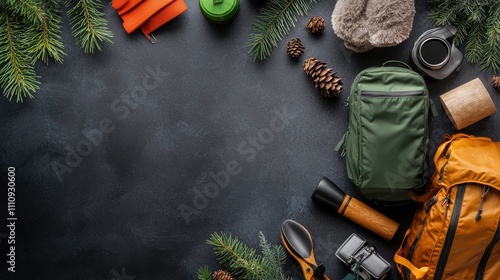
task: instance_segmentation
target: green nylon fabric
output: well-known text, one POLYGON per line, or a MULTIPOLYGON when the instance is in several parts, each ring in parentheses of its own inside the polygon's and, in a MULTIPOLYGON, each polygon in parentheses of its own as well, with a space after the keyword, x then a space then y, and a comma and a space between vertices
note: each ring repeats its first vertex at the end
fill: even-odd
POLYGON ((429 96, 425 82, 419 74, 407 68, 382 66, 369 68, 359 73, 351 87, 350 98, 350 107, 349 128, 345 138, 346 162, 348 177, 356 186, 362 195, 369 199, 396 202, 409 200, 408 189, 419 190, 426 182, 428 177, 427 170, 428 146, 428 117, 430 102, 429 96))

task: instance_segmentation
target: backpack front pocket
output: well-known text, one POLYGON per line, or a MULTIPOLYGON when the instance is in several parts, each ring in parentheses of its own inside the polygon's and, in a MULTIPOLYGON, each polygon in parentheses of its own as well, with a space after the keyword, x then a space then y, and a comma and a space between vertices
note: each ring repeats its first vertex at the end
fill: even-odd
POLYGON ((358 120, 358 163, 360 167, 359 179, 361 183, 359 186, 367 196, 384 197, 390 200, 391 195, 386 189, 390 189, 398 197, 399 192, 414 188, 420 187, 425 183, 426 177, 424 173, 426 162, 427 128, 426 123, 428 111, 428 105, 423 91, 408 91, 394 92, 372 91, 361 91, 359 95, 359 106, 356 113, 358 120), (382 190, 386 194, 381 194, 382 190))

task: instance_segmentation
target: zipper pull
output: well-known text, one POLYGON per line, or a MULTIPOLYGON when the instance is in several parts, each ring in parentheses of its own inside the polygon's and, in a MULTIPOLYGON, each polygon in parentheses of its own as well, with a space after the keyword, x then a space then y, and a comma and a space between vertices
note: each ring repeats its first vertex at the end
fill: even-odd
POLYGON ((350 103, 350 96, 348 96, 346 100, 347 101, 342 102, 342 105, 345 107, 349 107, 350 103))
POLYGON ((448 206, 449 206, 449 202, 448 204, 450 197, 449 199, 449 195, 447 195, 444 199, 441 205, 444 206, 446 203, 447 205, 448 206))
POLYGON ((479 221, 481 219, 481 215, 483 211, 482 208, 482 206, 483 200, 486 194, 489 190, 489 187, 483 185, 483 191, 479 204, 478 211, 476 217, 475 216, 476 221, 479 221))
POLYGON ((448 212, 449 206, 449 202, 450 198, 448 193, 447 195, 444 199, 441 205, 444 206, 446 203, 445 215, 445 219, 447 219, 448 212))
POLYGON ((346 148, 345 145, 346 139, 348 132, 346 132, 342 137, 340 141, 337 144, 334 149, 337 153, 340 149, 341 148, 343 148, 341 155, 342 157, 345 156, 345 152, 346 148))
POLYGON ((344 147, 340 155, 341 157, 345 157, 346 153, 346 148, 344 147))

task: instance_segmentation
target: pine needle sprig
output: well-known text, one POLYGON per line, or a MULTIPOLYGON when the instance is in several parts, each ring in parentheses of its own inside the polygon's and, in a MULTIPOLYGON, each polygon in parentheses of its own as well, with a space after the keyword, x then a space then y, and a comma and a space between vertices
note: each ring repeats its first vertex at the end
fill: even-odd
POLYGON ((60 9, 54 5, 50 5, 50 7, 45 7, 45 2, 33 0, 6 0, 7 7, 11 15, 15 16, 21 20, 25 27, 25 38, 29 39, 24 41, 30 45, 27 49, 30 54, 33 54, 32 63, 35 63, 39 58, 48 65, 49 57, 53 58, 55 61, 62 62, 65 54, 62 40, 60 33, 62 28, 61 24, 60 9))
POLYGON ((61 7, 60 2, 46 0, 41 2, 41 6, 44 12, 42 23, 43 24, 38 27, 33 26, 32 36, 34 44, 30 50, 34 55, 35 60, 39 59, 48 65, 50 57, 57 62, 62 63, 65 55, 63 40, 61 36, 62 30, 61 7))
POLYGON ((0 66, 0 88, 3 89, 3 94, 10 102, 14 96, 17 102, 23 102, 24 98, 33 98, 32 93, 39 89, 39 76, 36 75, 31 57, 26 48, 23 47, 24 32, 19 20, 4 12, 0 16, 0 66))
POLYGON ((43 21, 43 17, 44 11, 40 7, 39 3, 35 0, 2 0, 5 1, 4 7, 5 6, 11 16, 15 16, 23 20, 33 24, 38 24, 43 21))
POLYGON ((461 21, 461 24, 457 26, 456 25, 457 31, 455 35, 454 40, 454 41, 456 45, 460 45, 466 40, 470 27, 471 29, 471 24, 467 21, 461 21))
POLYGON ((299 16, 305 16, 317 1, 315 0, 269 0, 267 7, 261 9, 260 14, 254 22, 253 25, 253 31, 249 36, 247 46, 250 47, 249 53, 253 60, 262 60, 270 56, 271 52, 277 47, 277 43, 287 34, 291 27, 294 27, 297 21, 299 16))
POLYGON ((69 0, 65 3, 70 8, 67 13, 69 18, 73 36, 75 37, 78 43, 84 51, 86 53, 94 53, 95 50, 101 50, 100 42, 104 41, 112 44, 113 33, 107 28, 107 21, 105 18, 105 14, 100 11, 104 6, 99 0, 69 0))
POLYGON ((483 43, 485 39, 484 26, 481 24, 474 24, 473 28, 469 29, 469 36, 465 50, 465 56, 467 60, 473 63, 479 62, 484 52, 484 48, 483 43))
POLYGON ((497 1, 491 8, 489 17, 486 25, 487 27, 485 32, 486 36, 486 40, 484 54, 485 59, 483 61, 482 66, 482 70, 492 69, 494 72, 498 72, 500 69, 500 2, 497 1))
POLYGON ((249 247, 236 238, 231 235, 213 233, 207 243, 213 246, 214 252, 219 262, 227 267, 228 271, 238 279, 265 279, 265 273, 266 275, 264 260, 260 255, 256 254, 255 250, 249 247))
POLYGON ((460 13, 456 12, 461 7, 454 5, 453 1, 446 1, 432 0, 434 1, 429 0, 429 3, 433 3, 435 5, 434 9, 429 12, 429 17, 435 20, 436 25, 444 25, 450 22, 455 22, 457 18, 456 18, 460 13))
MULTIPOLYGON (((221 233, 213 233, 207 243, 213 246, 214 252, 220 264, 226 267, 227 271, 231 273, 236 279, 243 280, 265 279, 266 280, 291 280, 292 278, 285 276, 283 269, 286 258, 286 254, 282 246, 278 245, 271 245, 267 240, 261 231, 259 234, 259 244, 261 249, 262 255, 258 254, 256 250, 243 243, 235 237, 221 233)), ((211 280, 208 267, 202 267, 198 269, 198 280, 211 280)))
POLYGON ((204 267, 200 267, 197 272, 197 276, 198 280, 212 280, 212 272, 209 270, 208 266, 202 266, 204 267))
POLYGON ((267 269, 268 273, 272 278, 268 279, 292 279, 284 275, 283 267, 285 264, 286 254, 282 246, 274 244, 274 246, 269 243, 263 233, 259 232, 260 247, 261 247, 263 257, 268 260, 269 266, 265 268, 267 269))

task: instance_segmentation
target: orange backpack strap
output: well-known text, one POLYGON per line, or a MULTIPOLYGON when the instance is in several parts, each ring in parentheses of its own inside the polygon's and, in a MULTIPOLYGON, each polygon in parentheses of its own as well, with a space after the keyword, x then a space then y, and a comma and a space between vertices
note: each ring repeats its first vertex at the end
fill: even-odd
POLYGON ((410 261, 405 258, 401 256, 396 253, 394 256, 394 259, 395 263, 399 264, 409 269, 411 272, 416 278, 416 279, 420 279, 424 277, 428 270, 428 267, 424 267, 418 268, 411 263, 410 261))
MULTIPOLYGON (((402 274, 402 270, 400 266, 402 266, 410 270, 410 272, 417 278, 415 279, 420 279, 424 277, 428 271, 428 267, 424 267, 418 268, 415 266, 408 260, 402 256, 401 257, 402 247, 404 245, 401 245, 398 251, 394 254, 394 258, 393 259, 397 265, 398 263, 397 268, 401 275, 402 274)), ((403 244, 405 243, 406 239, 407 238, 410 231, 411 230, 407 230, 403 239, 403 244)))
POLYGON ((438 147, 435 153, 434 158, 434 163, 436 163, 439 158, 446 156, 449 147, 454 140, 461 138, 468 138, 473 137, 473 136, 462 133, 457 133, 450 136, 449 134, 444 134, 441 138, 442 142, 438 147))
POLYGON ((153 16, 144 23, 141 28, 144 35, 150 40, 150 34, 155 30, 167 22, 181 14, 187 10, 188 8, 184 1, 185 0, 175 0, 159 11, 153 16))

